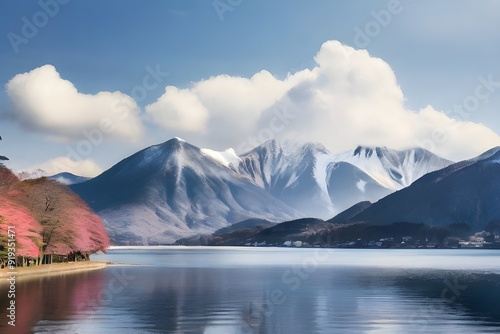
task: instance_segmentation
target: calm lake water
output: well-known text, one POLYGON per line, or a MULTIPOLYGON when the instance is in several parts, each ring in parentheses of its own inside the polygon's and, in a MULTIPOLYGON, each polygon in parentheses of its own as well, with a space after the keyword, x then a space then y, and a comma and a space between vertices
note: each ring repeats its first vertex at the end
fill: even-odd
POLYGON ((106 254, 96 254, 91 259, 121 264, 103 270, 35 279, 17 282, 16 306, 17 320, 15 329, 6 325, 7 287, 0 286, 0 333, 240 333, 500 333, 500 252, 485 250, 350 250, 328 249, 155 247, 146 249, 137 248, 113 249, 106 254))

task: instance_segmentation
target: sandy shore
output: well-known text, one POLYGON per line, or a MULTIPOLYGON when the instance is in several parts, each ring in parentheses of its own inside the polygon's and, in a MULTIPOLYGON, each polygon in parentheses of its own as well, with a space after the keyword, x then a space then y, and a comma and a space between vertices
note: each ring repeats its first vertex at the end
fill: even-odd
POLYGON ((73 273, 101 269, 105 268, 108 264, 107 262, 88 261, 86 262, 80 262, 58 263, 47 265, 43 265, 37 266, 16 268, 16 270, 12 271, 8 268, 0 269, 0 284, 6 284, 12 272, 15 272, 16 280, 24 279, 43 276, 53 276, 63 274, 73 273))

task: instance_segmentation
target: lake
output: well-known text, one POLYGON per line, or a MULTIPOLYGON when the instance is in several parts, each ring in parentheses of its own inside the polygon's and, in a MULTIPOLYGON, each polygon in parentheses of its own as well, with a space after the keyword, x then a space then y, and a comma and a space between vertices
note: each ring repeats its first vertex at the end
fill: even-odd
POLYGON ((228 333, 500 333, 500 270, 499 251, 470 249, 444 250, 373 250, 228 247, 224 248, 191 247, 112 248, 107 254, 94 254, 91 260, 108 261, 118 264, 102 270, 19 281, 16 287, 17 327, 7 326, 6 309, 8 303, 6 286, 0 287, 0 333, 228 333))

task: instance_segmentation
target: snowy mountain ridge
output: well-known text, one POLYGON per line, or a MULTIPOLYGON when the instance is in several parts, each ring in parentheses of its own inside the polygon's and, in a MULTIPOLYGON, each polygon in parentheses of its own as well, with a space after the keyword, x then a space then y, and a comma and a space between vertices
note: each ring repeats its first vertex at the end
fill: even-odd
POLYGON ((174 138, 164 143, 146 148, 124 159, 100 175, 88 181, 70 186, 106 221, 106 227, 114 242, 120 244, 128 243, 139 244, 170 243, 178 239, 201 233, 211 233, 216 230, 250 218, 264 219, 275 222, 305 217, 329 218, 361 201, 374 202, 412 182, 420 176, 450 163, 425 150, 417 149, 398 151, 385 148, 360 148, 340 154, 333 154, 323 145, 316 143, 281 143, 275 140, 270 140, 239 156, 231 149, 220 151, 197 147, 179 138, 174 138))
POLYGON ((17 177, 21 180, 37 179, 39 178, 46 177, 53 180, 66 185, 70 185, 84 182, 90 179, 89 177, 85 177, 77 175, 67 172, 63 172, 53 175, 51 175, 43 169, 38 168, 33 170, 27 171, 28 170, 20 171, 15 173, 17 177))
POLYGON ((211 233, 216 230, 253 217, 275 221, 287 220, 300 217, 300 213, 277 199, 247 178, 240 175, 226 165, 226 160, 220 162, 220 156, 197 147, 179 139, 175 138, 164 143, 146 148, 121 161, 97 177, 72 187, 105 221, 108 232, 113 241, 118 244, 159 244, 172 243, 178 239, 196 234, 211 233))
POLYGON ((342 221, 346 223, 365 222, 376 224, 389 224, 397 222, 403 222, 420 223, 432 226, 441 226, 455 224, 466 224, 475 232, 497 226, 500 219, 500 147, 495 147, 475 158, 459 162, 425 175, 409 186, 387 196, 351 217, 342 221))
POLYGON ((453 162, 439 157, 431 152, 421 148, 412 148, 404 150, 395 150, 384 147, 367 147, 359 146, 355 149, 334 156, 334 161, 342 161, 350 163, 356 166, 362 170, 383 186, 393 190, 399 190, 410 185, 419 178, 432 171, 441 169, 453 163, 453 162))
POLYGON ((419 148, 413 148, 399 151, 381 147, 372 148, 359 146, 355 149, 338 154, 333 154, 325 147, 319 143, 291 144, 282 144, 273 139, 240 156, 241 160, 238 170, 240 174, 249 176, 254 182, 285 202, 312 217, 326 218, 343 210, 360 201, 375 201, 392 192, 406 187, 425 174, 445 167, 453 162, 441 158, 426 150, 419 148), (313 200, 317 202, 317 206, 309 204, 313 200), (347 196, 350 200, 340 199, 347 196))

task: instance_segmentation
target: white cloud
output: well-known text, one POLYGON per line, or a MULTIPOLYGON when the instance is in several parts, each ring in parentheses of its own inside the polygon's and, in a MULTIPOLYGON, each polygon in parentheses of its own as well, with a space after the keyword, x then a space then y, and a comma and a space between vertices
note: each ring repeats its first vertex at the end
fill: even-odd
MULTIPOLYGON (((429 106, 419 111, 407 110, 404 105, 405 97, 390 66, 381 59, 373 57, 365 50, 355 50, 336 41, 328 41, 322 45, 315 57, 316 67, 288 74, 285 78, 277 78, 267 71, 260 71, 249 78, 221 75, 195 82, 189 88, 166 87, 165 93, 144 109, 148 120, 168 130, 168 134, 181 136, 196 144, 217 149, 233 146, 241 152, 272 137, 280 139, 302 139, 321 142, 335 152, 353 148, 358 145, 383 146, 394 148, 421 146, 449 159, 458 160, 471 157, 500 144, 500 137, 484 125, 453 118, 429 106)), ((120 92, 101 92, 94 95, 79 93, 71 82, 63 79, 52 65, 46 65, 29 72, 17 75, 7 83, 6 88, 15 108, 14 116, 24 126, 56 138, 74 139, 85 138, 85 133, 101 128, 103 119, 114 126, 108 136, 136 140, 143 132, 139 106, 131 97, 120 92)), ((95 173, 101 169, 88 163, 75 168, 78 172, 95 173)))
POLYGON ((26 169, 28 172, 33 171, 40 169, 46 172, 48 176, 57 174, 63 172, 69 172, 79 176, 90 177, 94 177, 98 175, 103 172, 103 169, 96 163, 92 160, 88 159, 84 160, 76 161, 73 160, 68 157, 58 157, 47 161, 30 167, 26 169))
POLYGON ((266 71, 262 71, 249 78, 235 77, 224 75, 214 77, 194 83, 187 89, 179 90, 174 87, 168 87, 166 93, 146 109, 155 122, 170 130, 174 129, 183 136, 203 142, 205 146, 232 146, 239 147, 252 136, 261 141, 273 136, 279 138, 304 138, 310 141, 319 141, 334 151, 346 150, 358 145, 385 146, 393 148, 420 146, 427 148, 445 157, 456 160, 467 158, 500 144, 500 137, 484 125, 453 119, 429 106, 419 111, 407 110, 404 106, 405 97, 390 66, 381 59, 373 57, 365 50, 355 50, 336 41, 329 41, 323 44, 315 57, 316 67, 291 74, 281 80, 266 71), (276 110, 284 110, 290 117, 278 124, 276 110), (203 129, 203 134, 188 134, 203 129))
POLYGON ((204 136, 200 136, 200 141, 207 142, 220 140, 220 144, 224 147, 224 143, 237 143, 241 138, 249 135, 257 130, 257 123, 262 112, 273 105, 301 78, 307 76, 307 71, 302 72, 295 76, 290 76, 284 80, 277 79, 270 73, 266 71, 261 71, 249 78, 236 77, 225 75, 221 75, 197 82, 190 89, 180 89, 170 86, 166 88, 166 92, 153 104, 146 106, 146 112, 151 120, 166 129, 193 139, 193 132, 202 131, 204 136))
POLYGON ((146 112, 152 121, 168 129, 173 129, 185 132, 199 132, 204 131, 208 117, 208 112, 204 105, 199 100, 197 95, 188 90, 184 89, 180 90, 172 86, 168 86, 162 96, 153 104, 146 106, 146 112))
POLYGON ((66 139, 75 139, 84 138, 84 131, 106 128, 108 136, 122 139, 135 140, 140 137, 143 131, 140 115, 140 110, 135 101, 127 95, 120 92, 100 92, 94 95, 80 93, 70 81, 62 79, 53 65, 44 65, 29 72, 17 75, 6 84, 6 91, 14 105, 14 116, 21 124, 29 129, 38 131, 47 134, 52 137, 66 139))

